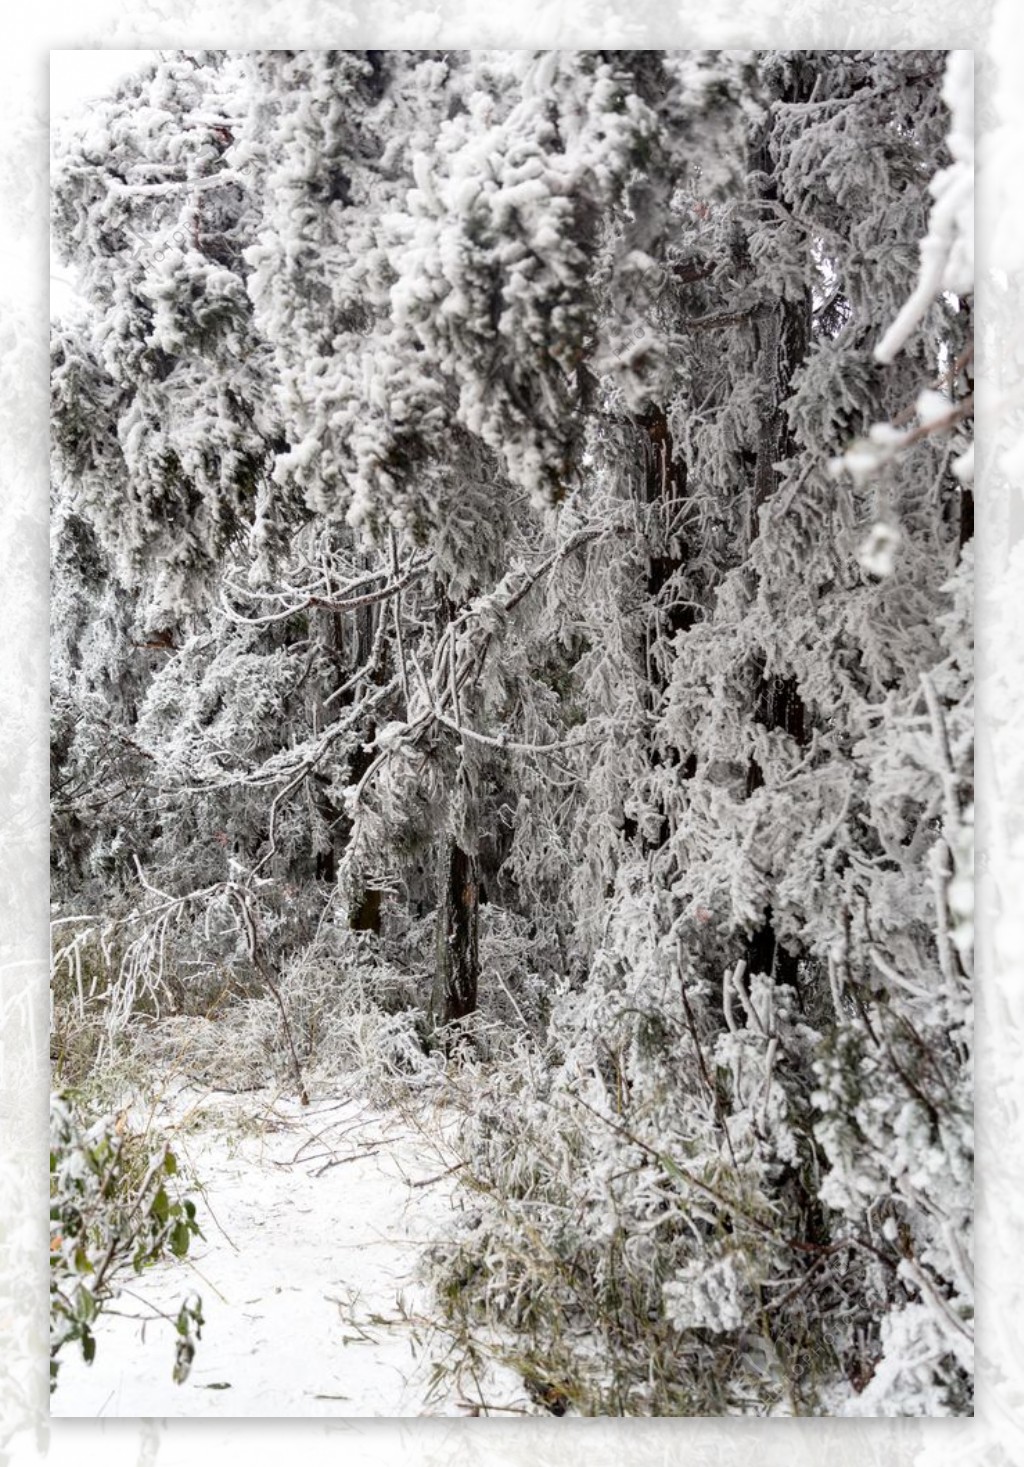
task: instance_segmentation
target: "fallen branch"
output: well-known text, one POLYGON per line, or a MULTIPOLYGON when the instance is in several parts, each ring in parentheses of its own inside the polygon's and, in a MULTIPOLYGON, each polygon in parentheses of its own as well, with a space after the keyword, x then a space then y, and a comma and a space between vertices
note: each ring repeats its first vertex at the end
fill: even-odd
POLYGON ((414 1181, 406 1178, 406 1184, 411 1188, 420 1188, 432 1185, 463 1169, 468 1163, 464 1160, 429 1178, 414 1181))
POLYGON ((360 1153, 354 1153, 346 1157, 333 1159, 327 1162, 314 1173, 314 1177, 319 1177, 333 1167, 377 1155, 382 1148, 378 1148, 360 1153))

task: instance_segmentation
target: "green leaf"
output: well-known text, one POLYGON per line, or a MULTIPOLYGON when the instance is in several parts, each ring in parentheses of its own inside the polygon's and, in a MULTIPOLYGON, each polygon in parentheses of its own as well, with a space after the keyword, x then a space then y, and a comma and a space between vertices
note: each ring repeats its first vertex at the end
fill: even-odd
POLYGON ((174 1153, 168 1150, 165 1157, 164 1164, 164 1169, 167 1175, 173 1175, 177 1173, 178 1169, 177 1162, 174 1153))
POLYGON ((184 1257, 188 1250, 190 1239, 190 1230, 185 1222, 179 1221, 175 1224, 170 1236, 170 1245, 172 1253, 177 1257, 184 1257))
POLYGON ((170 1206, 169 1199, 165 1189, 161 1186, 155 1195, 150 1207, 150 1215, 161 1223, 167 1221, 170 1206))
POLYGON ((667 1156, 663 1154, 659 1154, 659 1160, 666 1171, 673 1179, 685 1184, 687 1179, 675 1163, 667 1156))
POLYGON ((86 1331, 81 1335, 81 1346, 83 1358, 86 1364, 91 1365, 95 1357, 96 1349, 96 1344, 94 1336, 90 1332, 86 1331))

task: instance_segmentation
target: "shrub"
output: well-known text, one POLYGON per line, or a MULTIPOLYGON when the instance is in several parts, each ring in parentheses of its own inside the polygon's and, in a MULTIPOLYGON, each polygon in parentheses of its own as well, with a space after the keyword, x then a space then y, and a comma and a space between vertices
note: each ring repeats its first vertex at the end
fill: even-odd
MULTIPOLYGON (((194 1236, 201 1236, 194 1203, 180 1189, 176 1158, 168 1146, 128 1131, 123 1118, 107 1115, 91 1122, 81 1117, 68 1093, 55 1093, 51 1099, 50 1180, 50 1390, 57 1388, 60 1350, 76 1341, 87 1364, 96 1354, 95 1320, 119 1295, 126 1272, 139 1273, 167 1257, 184 1258, 194 1236)), ((203 1322, 199 1296, 186 1297, 173 1321, 177 1334, 173 1376, 179 1384, 187 1378, 203 1322)))

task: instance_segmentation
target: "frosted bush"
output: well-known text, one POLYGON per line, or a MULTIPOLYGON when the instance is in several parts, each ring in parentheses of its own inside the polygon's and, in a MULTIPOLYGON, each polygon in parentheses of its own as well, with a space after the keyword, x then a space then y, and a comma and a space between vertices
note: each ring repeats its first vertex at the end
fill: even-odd
POLYGON ((718 1333, 741 1329, 750 1308, 753 1297, 743 1281, 742 1262, 730 1255, 709 1262, 694 1262, 662 1287, 667 1319, 679 1330, 702 1328, 718 1333))

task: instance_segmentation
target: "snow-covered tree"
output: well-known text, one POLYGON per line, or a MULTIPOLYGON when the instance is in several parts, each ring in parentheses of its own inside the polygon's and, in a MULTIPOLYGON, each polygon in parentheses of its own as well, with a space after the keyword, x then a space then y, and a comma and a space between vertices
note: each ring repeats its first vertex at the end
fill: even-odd
POLYGON ((55 234, 84 300, 54 338, 55 864, 65 967, 99 934, 125 986, 189 1003, 188 970, 245 969, 282 999, 272 975, 313 942, 408 975, 425 1044, 476 1033, 489 1094, 465 1130, 466 1161, 488 1200, 445 1263, 453 1304, 517 1326, 531 1378, 584 1411, 964 1412, 969 1404, 971 628, 969 121, 965 59, 929 52, 189 53, 162 60, 63 139, 55 180, 55 234))

